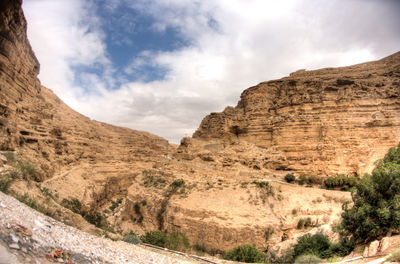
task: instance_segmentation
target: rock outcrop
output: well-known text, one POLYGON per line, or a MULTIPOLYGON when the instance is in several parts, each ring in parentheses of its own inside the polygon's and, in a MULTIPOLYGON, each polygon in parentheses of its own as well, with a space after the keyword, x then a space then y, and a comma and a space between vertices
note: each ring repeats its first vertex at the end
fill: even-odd
POLYGON ((365 63, 348 67, 330 68, 312 71, 301 70, 281 79, 261 83, 244 91, 237 107, 227 107, 222 113, 212 113, 204 118, 198 130, 193 134, 193 138, 208 142, 222 142, 227 145, 237 144, 238 141, 250 143, 271 153, 264 156, 262 166, 270 169, 292 171, 304 174, 323 175, 343 173, 350 174, 368 172, 372 169, 374 161, 382 157, 390 147, 396 146, 400 139, 400 52, 378 61, 365 63))
POLYGON ((3 0, 0 5, 0 151, 18 151, 27 158, 40 164, 41 177, 40 181, 51 176, 57 171, 64 167, 72 167, 84 163, 109 163, 117 162, 124 163, 151 160, 168 152, 170 146, 166 140, 152 134, 114 126, 92 120, 74 111, 66 105, 50 90, 40 85, 37 77, 40 66, 27 39, 26 30, 27 25, 21 7, 21 0, 3 0))

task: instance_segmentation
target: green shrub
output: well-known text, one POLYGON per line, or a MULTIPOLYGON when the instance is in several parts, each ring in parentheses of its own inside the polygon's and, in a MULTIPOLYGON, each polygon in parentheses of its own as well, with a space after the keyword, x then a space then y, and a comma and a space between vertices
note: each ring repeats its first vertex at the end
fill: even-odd
POLYGON ((330 176, 324 180, 324 184, 327 189, 332 189, 341 188, 341 190, 346 191, 350 189, 356 185, 358 183, 359 179, 359 178, 355 176, 337 175, 333 175, 335 176, 330 176))
POLYGON ((307 181, 307 176, 305 175, 300 175, 297 181, 299 185, 304 185, 307 181))
POLYGON ((167 236, 165 244, 165 247, 172 250, 181 251, 183 252, 187 250, 190 246, 189 242, 186 236, 182 233, 178 232, 174 232, 167 236))
POLYGON ((319 185, 323 183, 323 182, 322 178, 315 175, 300 175, 298 179, 297 178, 297 183, 300 185, 308 184, 306 185, 310 186, 314 185, 319 185))
POLYGON ((262 252, 255 247, 256 246, 245 244, 247 245, 239 246, 227 252, 223 257, 224 259, 228 260, 244 262, 249 263, 265 263, 266 261, 266 257, 263 252, 262 252))
POLYGON ((269 187, 269 182, 263 181, 253 181, 253 185, 254 183, 257 187, 262 188, 268 189, 270 186, 269 187))
POLYGON ((15 163, 14 167, 20 171, 22 175, 23 179, 28 180, 28 179, 32 179, 38 181, 40 177, 40 176, 36 168, 36 165, 29 161, 19 160, 15 163))
POLYGON ((305 254, 307 255, 303 255, 299 256, 296 258, 294 263, 297 264, 309 264, 320 263, 323 261, 319 257, 311 254, 305 254))
POLYGON ((120 199, 116 199, 118 200, 116 201, 111 200, 112 205, 108 208, 113 212, 114 212, 115 209, 122 203, 123 199, 122 198, 118 198, 120 199))
POLYGON ((372 175, 364 176, 360 182, 356 186, 356 191, 352 194, 353 206, 350 208, 348 202, 343 205, 344 212, 342 216, 341 226, 343 235, 352 239, 356 243, 362 243, 370 241, 383 236, 392 231, 400 228, 400 166, 398 158, 398 154, 400 151, 400 143, 398 149, 392 148, 382 161, 377 163, 377 167, 373 170, 372 175))
POLYGON ((397 148, 395 147, 390 148, 388 152, 385 156, 383 160, 384 163, 388 163, 390 162, 398 164, 400 164, 400 141, 397 148))
POLYGON ((61 205, 69 209, 75 213, 80 214, 84 211, 81 203, 78 199, 74 198, 71 200, 66 199, 64 198, 61 203, 61 205))
POLYGON ((305 224, 305 220, 303 219, 299 219, 298 223, 297 224, 297 229, 303 229, 305 224))
POLYGON ((183 179, 177 179, 179 180, 175 180, 169 185, 173 188, 177 188, 182 187, 185 183, 183 179))
POLYGON ((286 174, 284 178, 286 182, 291 183, 295 181, 296 179, 296 178, 293 173, 289 173, 287 174, 286 174))
POLYGON ((310 217, 305 218, 299 219, 298 223, 297 224, 297 229, 301 229, 309 227, 313 226, 312 225, 312 221, 310 217))
POLYGON ((5 173, 4 173, 0 175, 0 191, 4 193, 8 193, 10 187, 13 181, 13 177, 12 179, 9 174, 5 173))
POLYGON ((129 231, 131 232, 125 234, 123 240, 125 242, 133 244, 139 244, 141 242, 137 235, 133 231, 129 231))
POLYGON ((295 258, 302 255, 309 254, 315 255, 319 257, 324 258, 330 257, 329 253, 329 249, 331 245, 331 243, 329 239, 326 235, 319 233, 318 233, 314 235, 307 234, 299 238, 297 243, 294 247, 294 256, 295 258))
POLYGON ((107 227, 108 225, 104 217, 100 213, 95 211, 94 209, 90 209, 89 211, 82 211, 81 214, 86 220, 88 222, 96 226, 96 227, 103 228, 107 227))
POLYGON ((151 231, 144 233, 146 234, 140 237, 140 238, 143 243, 145 243, 161 247, 165 247, 166 241, 167 241, 167 237, 165 233, 161 231, 155 230, 156 231, 151 231))

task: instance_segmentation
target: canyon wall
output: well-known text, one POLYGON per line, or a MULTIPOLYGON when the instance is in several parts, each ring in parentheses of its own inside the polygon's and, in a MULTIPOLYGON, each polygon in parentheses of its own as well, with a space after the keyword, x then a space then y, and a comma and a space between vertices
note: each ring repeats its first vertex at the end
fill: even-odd
POLYGON ((92 120, 74 111, 66 105, 50 90, 42 86, 37 77, 40 66, 32 50, 26 35, 27 25, 21 7, 21 1, 9 0, 2 0, 0 6, 0 151, 19 151, 25 158, 36 162, 40 167, 41 177, 40 181, 51 176, 57 171, 64 167, 70 167, 84 163, 99 163, 144 161, 153 159, 167 152, 170 146, 166 140, 152 134, 114 126, 92 120))
POLYGON ((280 160, 272 160, 266 155, 263 166, 274 170, 295 171, 305 174, 322 175, 344 173, 350 174, 370 171, 375 160, 382 158, 389 148, 397 145, 400 140, 400 52, 378 61, 365 63, 348 67, 330 68, 312 71, 301 70, 293 73, 288 77, 261 83, 244 91, 236 107, 227 107, 222 113, 212 113, 204 118, 198 130, 194 133, 193 138, 208 141, 232 142, 243 141, 253 144, 258 147, 280 154, 280 160))

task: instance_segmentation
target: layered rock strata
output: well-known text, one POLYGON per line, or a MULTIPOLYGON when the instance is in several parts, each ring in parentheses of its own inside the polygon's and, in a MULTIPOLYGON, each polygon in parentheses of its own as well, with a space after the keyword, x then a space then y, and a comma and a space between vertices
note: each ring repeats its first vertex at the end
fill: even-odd
POLYGON ((267 154, 263 163, 263 167, 277 170, 294 171, 305 174, 323 175, 343 173, 347 174, 369 172, 373 166, 374 161, 382 157, 389 147, 396 146, 400 139, 400 52, 378 61, 360 64, 348 67, 330 68, 312 71, 301 70, 281 79, 261 83, 244 91, 236 107, 227 107, 222 113, 212 113, 204 118, 198 130, 193 134, 193 138, 205 141, 218 141, 228 145, 232 142, 244 141, 279 155, 281 159, 277 160, 267 154))

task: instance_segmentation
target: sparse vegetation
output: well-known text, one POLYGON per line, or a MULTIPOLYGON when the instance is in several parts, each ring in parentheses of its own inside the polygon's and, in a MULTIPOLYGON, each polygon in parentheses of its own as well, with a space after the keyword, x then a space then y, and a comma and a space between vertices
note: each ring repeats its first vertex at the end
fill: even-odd
POLYGON ((270 225, 266 230, 264 234, 266 242, 267 241, 271 238, 270 237, 274 234, 274 230, 270 225))
POLYGON ((123 238, 123 241, 129 243, 133 244, 137 244, 141 243, 140 239, 139 238, 136 234, 135 232, 131 231, 127 233, 126 233, 123 238))
POLYGON ((295 264, 308 264, 321 263, 322 261, 322 259, 315 255, 311 254, 307 254, 299 256, 295 259, 295 264))
POLYGON ((2 173, 4 174, 0 174, 0 191, 4 193, 8 193, 11 185, 14 180, 14 178, 8 173, 2 173))
POLYGON ((290 173, 286 174, 284 178, 286 182, 291 183, 295 182, 296 178, 293 173, 290 173))
POLYGON ((223 257, 224 259, 229 260, 242 262, 249 263, 266 263, 267 259, 263 252, 262 252, 255 247, 256 246, 245 244, 247 245, 239 246, 227 252, 223 257))
POLYGON ((387 261, 394 262, 400 262, 400 249, 398 248, 396 249, 392 252, 391 252, 390 256, 387 260, 387 261))
POLYGON ((174 250, 185 251, 191 247, 187 238, 183 233, 177 232, 171 233, 170 235, 166 235, 164 232, 156 230, 157 231, 151 231, 147 232, 140 238, 143 243, 151 244, 157 246, 167 248, 174 250))
POLYGON ((112 205, 108 208, 113 212, 114 212, 115 209, 122 203, 123 199, 124 198, 118 198, 120 199, 116 199, 118 200, 116 201, 111 200, 112 205))
POLYGON ((20 195, 15 193, 14 196, 16 199, 30 207, 37 211, 41 212, 42 213, 51 217, 53 217, 53 213, 49 206, 39 202, 33 197, 29 196, 29 194, 28 193, 24 193, 24 195, 20 195))

